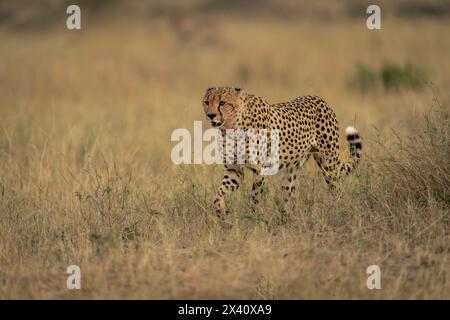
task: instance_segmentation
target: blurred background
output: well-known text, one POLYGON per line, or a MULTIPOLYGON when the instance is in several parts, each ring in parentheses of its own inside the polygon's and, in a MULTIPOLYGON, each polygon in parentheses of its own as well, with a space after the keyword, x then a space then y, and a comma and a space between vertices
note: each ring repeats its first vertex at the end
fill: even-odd
MULTIPOLYGON (((439 96, 449 87, 448 30, 450 1, 380 1, 383 30, 367 30, 366 25, 366 9, 371 1, 322 1, 316 4, 305 1, 194 0, 184 1, 77 1, 81 8, 82 30, 72 31, 65 29, 66 9, 71 1, 0 1, 1 57, 2 64, 0 76, 3 105, 20 104, 17 98, 26 99, 31 95, 62 110, 69 99, 83 99, 83 105, 96 104, 92 108, 100 112, 118 106, 127 110, 144 104, 143 112, 165 112, 174 100, 179 117, 172 115, 167 120, 172 125, 180 126, 180 121, 202 117, 198 102, 205 88, 211 85, 239 85, 272 101, 287 99, 304 94, 321 94, 339 109, 354 115, 356 109, 361 121, 369 122, 365 117, 381 117, 382 122, 392 119, 389 113, 375 114, 371 108, 406 109, 398 104, 398 100, 413 96, 407 103, 419 104, 416 92, 428 103, 430 84, 439 96)), ((138 117, 149 121, 157 117, 138 117)), ((23 108, 33 108, 28 102, 23 108)))

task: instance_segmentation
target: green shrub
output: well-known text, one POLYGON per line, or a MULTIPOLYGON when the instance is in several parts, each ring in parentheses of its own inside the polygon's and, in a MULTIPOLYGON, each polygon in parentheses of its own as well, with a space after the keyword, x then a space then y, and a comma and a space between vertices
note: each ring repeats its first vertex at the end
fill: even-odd
POLYGON ((377 70, 366 66, 360 62, 356 66, 356 75, 353 81, 353 85, 364 91, 381 86, 386 90, 397 90, 401 88, 420 89, 426 84, 426 77, 422 69, 413 65, 409 62, 400 65, 387 61, 377 70))
POLYGON ((380 77, 382 81, 384 88, 389 90, 394 89, 398 89, 401 87, 407 87, 415 89, 421 88, 425 83, 425 77, 422 71, 418 68, 413 66, 410 62, 406 62, 403 66, 400 66, 390 62, 385 62, 382 67, 380 73, 380 77))

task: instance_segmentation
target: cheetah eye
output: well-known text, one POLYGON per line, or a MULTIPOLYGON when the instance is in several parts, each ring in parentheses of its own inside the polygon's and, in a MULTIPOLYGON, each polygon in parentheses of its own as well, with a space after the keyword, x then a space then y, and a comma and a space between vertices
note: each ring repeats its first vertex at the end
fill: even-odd
POLYGON ((209 106, 209 101, 204 101, 204 105, 207 106, 209 106))
POLYGON ((219 107, 226 105, 225 104, 225 102, 224 101, 220 101, 219 103, 219 107))

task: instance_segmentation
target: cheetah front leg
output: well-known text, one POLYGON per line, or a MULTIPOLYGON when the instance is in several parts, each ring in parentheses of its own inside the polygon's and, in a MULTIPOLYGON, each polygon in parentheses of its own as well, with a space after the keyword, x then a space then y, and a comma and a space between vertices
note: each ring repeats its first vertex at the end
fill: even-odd
POLYGON ((227 196, 239 188, 239 186, 243 177, 243 171, 241 167, 235 166, 229 166, 225 165, 225 173, 223 178, 222 183, 217 192, 216 197, 214 201, 214 205, 216 214, 219 218, 223 218, 225 214, 228 214, 228 211, 226 209, 225 200, 227 196))

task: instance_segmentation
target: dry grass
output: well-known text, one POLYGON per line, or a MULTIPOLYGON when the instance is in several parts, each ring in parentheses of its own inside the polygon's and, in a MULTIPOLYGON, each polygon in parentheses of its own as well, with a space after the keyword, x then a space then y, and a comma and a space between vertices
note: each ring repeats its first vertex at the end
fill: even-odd
POLYGON ((165 19, 115 19, 89 24, 79 33, 58 28, 44 33, 0 31, 0 298, 248 298, 252 299, 341 298, 450 298, 449 157, 449 71, 450 30, 448 21, 428 19, 414 21, 389 17, 383 21, 383 31, 367 31, 364 19, 313 20, 235 17, 230 20, 219 14, 213 18, 201 15, 190 22, 195 26, 186 35, 165 19), (342 126, 355 125, 364 137, 364 159, 357 173, 344 182, 342 200, 333 202, 317 169, 309 162, 301 176, 296 199, 296 212, 283 215, 276 205, 278 181, 270 181, 258 219, 248 215, 248 188, 232 197, 231 229, 224 228, 213 219, 211 203, 222 172, 219 166, 174 166, 170 159, 172 129, 184 127, 193 130, 193 121, 204 119, 199 100, 207 86, 237 84, 274 102, 303 94, 320 94, 333 105, 342 126), (424 67, 432 83, 421 91, 405 90, 386 92, 379 88, 363 93, 348 85, 359 61, 377 68, 386 59, 401 64, 406 60, 424 67), (67 291, 65 270, 70 263, 81 266, 83 290, 67 291), (366 289, 366 267, 377 263, 382 269, 382 291, 366 289))

